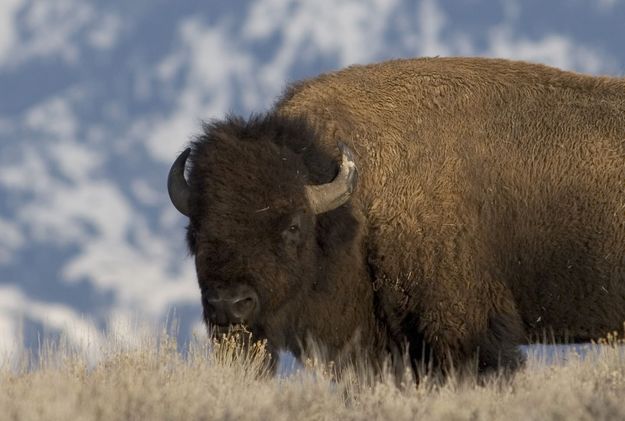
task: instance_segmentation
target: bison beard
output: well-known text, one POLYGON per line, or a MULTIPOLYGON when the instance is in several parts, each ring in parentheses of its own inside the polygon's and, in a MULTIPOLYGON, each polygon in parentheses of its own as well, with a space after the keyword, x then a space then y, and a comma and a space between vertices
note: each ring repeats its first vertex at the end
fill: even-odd
POLYGON ((523 360, 517 345, 545 337, 553 340, 586 341, 621 328, 625 313, 625 80, 581 75, 533 64, 492 59, 438 58, 394 61, 366 66, 355 66, 295 84, 268 113, 245 120, 235 117, 210 123, 172 165, 167 185, 173 205, 190 219, 186 237, 195 261, 206 323, 222 329, 242 323, 257 337, 267 339, 272 349, 288 349, 300 358, 318 344, 338 367, 360 360, 380 369, 388 358, 399 365, 407 356, 414 369, 424 363, 443 370, 477 366, 482 371, 518 368, 523 360))

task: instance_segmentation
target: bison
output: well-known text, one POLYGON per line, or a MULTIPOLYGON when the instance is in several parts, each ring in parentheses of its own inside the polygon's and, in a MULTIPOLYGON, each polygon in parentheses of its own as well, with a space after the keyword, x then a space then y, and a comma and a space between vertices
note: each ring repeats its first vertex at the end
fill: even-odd
POLYGON ((589 76, 524 62, 479 58, 419 58, 355 66, 292 84, 269 112, 246 119, 232 116, 205 124, 202 132, 172 164, 167 187, 174 206, 188 218, 187 243, 196 265, 205 323, 218 329, 242 324, 274 350, 284 349, 301 358, 316 343, 322 345, 328 358, 339 364, 363 357, 374 364, 408 355, 413 365, 426 359, 442 369, 477 363, 481 370, 518 368, 524 361, 518 346, 531 340, 586 341, 620 329, 625 318, 625 79, 589 76))

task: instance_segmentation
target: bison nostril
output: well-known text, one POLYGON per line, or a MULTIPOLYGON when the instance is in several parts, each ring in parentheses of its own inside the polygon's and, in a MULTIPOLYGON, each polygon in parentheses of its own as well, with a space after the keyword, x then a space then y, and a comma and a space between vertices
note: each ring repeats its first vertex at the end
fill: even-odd
POLYGON ((213 323, 217 321, 218 312, 218 308, 211 302, 207 300, 205 300, 203 304, 204 304, 204 317, 209 321, 213 323))
POLYGON ((220 291, 216 294, 203 296, 204 315, 205 319, 210 322, 219 325, 240 324, 251 323, 259 311, 260 305, 259 299, 256 293, 251 288, 244 286, 240 286, 237 290, 232 292, 226 291, 220 291))
POLYGON ((252 313, 256 305, 256 303, 253 297, 246 297, 233 301, 232 306, 232 311, 237 317, 244 318, 252 313))

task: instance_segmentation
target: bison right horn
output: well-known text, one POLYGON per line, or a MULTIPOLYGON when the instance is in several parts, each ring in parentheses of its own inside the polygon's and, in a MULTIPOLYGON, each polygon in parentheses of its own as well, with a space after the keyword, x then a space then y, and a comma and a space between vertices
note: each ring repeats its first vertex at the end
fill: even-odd
POLYGON ((338 147, 342 154, 342 162, 339 172, 333 181, 329 183, 320 185, 306 185, 305 191, 310 205, 315 214, 320 214, 335 209, 347 202, 354 190, 357 182, 358 174, 356 165, 354 159, 354 155, 350 148, 339 141, 338 147))
POLYGON ((170 199, 175 208, 181 213, 189 218, 189 208, 190 190, 185 178, 184 175, 186 161, 192 149, 188 148, 179 155, 172 165, 170 169, 167 182, 167 186, 170 199))

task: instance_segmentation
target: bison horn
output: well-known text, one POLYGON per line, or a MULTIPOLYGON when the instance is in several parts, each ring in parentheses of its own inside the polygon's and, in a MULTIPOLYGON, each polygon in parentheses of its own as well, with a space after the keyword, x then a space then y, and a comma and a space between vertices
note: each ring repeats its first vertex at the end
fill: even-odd
POLYGON ((342 154, 342 163, 338 174, 332 182, 321 185, 309 185, 304 188, 310 205, 315 214, 320 214, 334 209, 347 202, 355 188, 357 180, 357 168, 354 159, 353 152, 344 144, 339 141, 338 146, 342 154))
POLYGON ((175 208, 184 215, 188 217, 189 215, 189 207, 190 191, 184 175, 186 161, 191 151, 189 147, 179 155, 172 165, 170 169, 167 182, 167 186, 170 199, 175 208))

